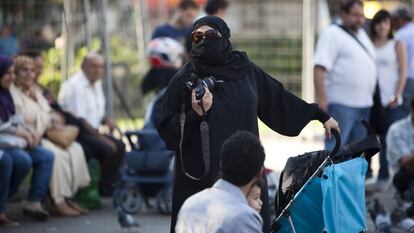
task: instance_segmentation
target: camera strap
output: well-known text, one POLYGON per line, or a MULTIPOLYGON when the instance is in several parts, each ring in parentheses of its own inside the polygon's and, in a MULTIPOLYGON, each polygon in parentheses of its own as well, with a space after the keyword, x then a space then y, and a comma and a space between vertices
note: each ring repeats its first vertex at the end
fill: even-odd
POLYGON ((208 124, 206 120, 206 115, 205 110, 202 104, 202 99, 201 101, 201 107, 203 112, 202 121, 200 124, 201 140, 202 151, 204 166, 204 172, 202 176, 201 177, 197 177, 190 175, 185 168, 185 164, 184 163, 182 147, 184 135, 185 122, 186 118, 185 113, 185 104, 183 103, 181 107, 180 119, 180 123, 181 135, 179 147, 180 153, 180 159, 182 170, 183 173, 189 178, 193 180, 198 181, 206 177, 210 171, 211 162, 210 159, 210 149, 209 132, 209 128, 208 124))

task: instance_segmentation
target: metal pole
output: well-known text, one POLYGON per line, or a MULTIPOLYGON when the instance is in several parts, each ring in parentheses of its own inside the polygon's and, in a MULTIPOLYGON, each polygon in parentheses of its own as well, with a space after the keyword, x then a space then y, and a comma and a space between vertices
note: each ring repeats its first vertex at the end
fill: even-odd
POLYGON ((141 2, 141 19, 143 31, 144 45, 144 52, 147 47, 147 45, 149 42, 151 34, 149 27, 149 22, 148 7, 146 3, 148 1, 144 0, 140 0, 141 2))
POLYGON ((303 0, 302 3, 302 64, 302 98, 309 102, 314 102, 314 95, 313 72, 313 61, 314 39, 314 22, 312 16, 312 10, 311 1, 316 5, 316 1, 308 0, 303 0))
POLYGON ((146 42, 144 30, 143 9, 143 2, 140 0, 135 0, 134 3, 134 7, 135 21, 136 27, 137 47, 138 57, 139 73, 143 74, 146 70, 145 53, 146 42))
POLYGON ((62 56, 62 63, 61 74, 62 82, 68 79, 69 61, 69 35, 70 31, 69 27, 70 21, 70 15, 69 2, 68 0, 64 0, 63 4, 62 19, 62 32, 64 40, 64 46, 62 56))
POLYGON ((161 24, 167 21, 168 19, 167 8, 166 4, 166 0, 159 0, 158 3, 158 24, 161 24))
POLYGON ((100 0, 99 2, 100 14, 100 22, 101 22, 100 26, 102 42, 104 50, 105 69, 104 86, 104 90, 106 98, 106 114, 109 118, 113 119, 113 93, 112 82, 111 73, 112 75, 111 68, 110 52, 109 43, 109 38, 107 28, 106 14, 107 8, 107 0, 100 0))
POLYGON ((92 48, 92 39, 90 23, 90 4, 89 0, 85 0, 83 1, 84 5, 84 18, 85 28, 87 47, 88 51, 90 52, 92 48))

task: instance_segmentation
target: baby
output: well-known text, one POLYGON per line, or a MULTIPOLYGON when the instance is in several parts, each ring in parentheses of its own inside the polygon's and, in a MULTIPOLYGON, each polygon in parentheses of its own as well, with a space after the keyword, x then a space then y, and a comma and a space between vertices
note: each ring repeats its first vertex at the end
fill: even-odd
POLYGON ((260 200, 261 192, 261 188, 262 184, 261 180, 257 180, 253 185, 247 195, 248 204, 254 209, 258 212, 260 213, 262 206, 263 203, 261 199, 260 200))

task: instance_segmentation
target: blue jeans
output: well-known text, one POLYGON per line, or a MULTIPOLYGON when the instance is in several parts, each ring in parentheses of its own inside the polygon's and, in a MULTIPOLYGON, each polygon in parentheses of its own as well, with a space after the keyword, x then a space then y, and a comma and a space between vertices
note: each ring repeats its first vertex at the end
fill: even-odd
POLYGON ((10 189, 9 194, 12 195, 17 191, 20 184, 22 180, 26 175, 29 169, 33 167, 33 171, 29 193, 28 200, 33 202, 40 201, 46 197, 48 193, 49 185, 52 172, 53 164, 53 153, 46 149, 40 146, 36 146, 36 147, 28 151, 20 149, 6 149, 5 151, 11 156, 12 160, 12 174, 10 182, 10 189))
POLYGON ((11 178, 12 168, 12 160, 10 155, 6 152, 4 152, 1 159, 0 160, 0 214, 4 213, 5 211, 5 204, 9 196, 10 178, 11 178))
MULTIPOLYGON (((340 133, 342 145, 345 145, 360 139, 364 138, 367 134, 367 132, 363 125, 359 122, 363 119, 368 120, 370 115, 370 108, 357 108, 349 107, 339 104, 328 104, 328 110, 329 114, 338 122, 341 132, 340 133)), ((331 151, 334 147, 335 143, 334 137, 329 140, 326 136, 325 141, 325 148, 331 151)))

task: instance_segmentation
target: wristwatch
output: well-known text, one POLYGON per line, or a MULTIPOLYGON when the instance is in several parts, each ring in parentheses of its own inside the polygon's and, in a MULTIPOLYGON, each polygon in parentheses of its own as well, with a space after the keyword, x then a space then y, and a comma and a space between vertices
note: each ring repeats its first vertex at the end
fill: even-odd
POLYGON ((402 100, 401 96, 392 95, 389 100, 389 102, 393 102, 396 101, 398 105, 401 105, 402 104, 402 100))
POLYGON ((391 95, 390 100, 389 98, 389 102, 393 102, 398 99, 397 98, 395 95, 391 95))

